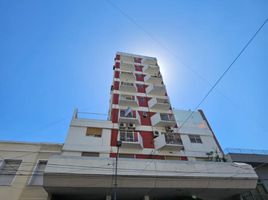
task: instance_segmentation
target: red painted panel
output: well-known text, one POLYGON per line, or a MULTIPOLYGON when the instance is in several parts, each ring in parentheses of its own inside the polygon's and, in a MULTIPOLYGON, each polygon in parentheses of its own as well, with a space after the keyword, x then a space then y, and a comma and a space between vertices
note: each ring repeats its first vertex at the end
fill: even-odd
POLYGON ((115 63, 115 68, 120 68, 120 63, 118 62, 115 63))
POLYGON ((117 81, 115 81, 113 87, 114 85, 114 90, 119 90, 119 82, 117 81))
POLYGON ((140 154, 136 154, 136 158, 139 159, 151 159, 151 155, 140 154))
POLYGON ((112 109, 111 116, 112 122, 114 123, 118 123, 118 109, 112 109))
POLYGON ((114 76, 115 78, 119 78, 119 71, 114 71, 114 76))
POLYGON ((112 129, 111 134, 111 146, 116 146, 117 142, 117 140, 118 130, 112 129))
POLYGON ((144 76, 146 75, 140 74, 135 74, 136 78, 136 81, 144 81, 144 76))
POLYGON ((110 157, 113 158, 117 157, 116 156, 116 153, 110 153, 110 157))
POLYGON ((165 160, 165 157, 161 155, 152 155, 152 159, 156 159, 165 160))
POLYGON ((136 84, 138 93, 145 93, 145 90, 146 86, 141 84, 136 84))
POLYGON ((141 124, 141 125, 150 126, 151 126, 151 124, 150 113, 148 112, 138 111, 140 116, 141 124))
POLYGON ((181 156, 180 159, 180 160, 184 160, 187 161, 189 159, 185 156, 181 156))
POLYGON ((140 71, 141 72, 143 67, 141 66, 135 65, 135 71, 140 71))
POLYGON ((118 104, 119 98, 119 94, 113 94, 113 104, 118 104))
POLYGON ((153 133, 154 132, 144 131, 140 131, 140 134, 143 140, 143 144, 144 148, 154 148, 153 133))
POLYGON ((136 57, 134 57, 134 62, 137 63, 141 63, 142 58, 136 57))
POLYGON ((139 104, 140 107, 148 107, 148 98, 147 97, 143 97, 137 96, 137 97, 139 104))

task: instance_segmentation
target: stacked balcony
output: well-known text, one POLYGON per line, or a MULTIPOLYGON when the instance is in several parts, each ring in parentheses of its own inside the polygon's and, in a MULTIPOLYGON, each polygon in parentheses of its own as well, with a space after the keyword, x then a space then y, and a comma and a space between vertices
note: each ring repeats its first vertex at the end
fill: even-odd
POLYGON ((155 138, 154 140, 155 148, 158 150, 178 151, 182 150, 184 148, 182 142, 182 141, 179 134, 175 133, 162 133, 162 134, 155 138))
POLYGON ((144 65, 148 65, 157 66, 157 60, 154 58, 143 58, 142 61, 143 66, 144 65))
POLYGON ((122 141, 122 148, 135 148, 139 149, 143 148, 143 141, 141 136, 139 132, 137 132, 130 130, 120 130, 118 136, 118 140, 122 141))
POLYGON ((128 63, 133 63, 134 60, 132 56, 122 55, 121 54, 121 59, 120 57, 121 62, 128 63))
POLYGON ((146 89, 146 93, 150 95, 163 96, 165 95, 166 91, 166 89, 164 85, 149 85, 146 89))
POLYGON ((133 72, 122 72, 121 70, 120 75, 120 80, 124 82, 135 82, 136 78, 133 72))
POLYGON ((151 75, 158 75, 159 71, 159 67, 156 65, 144 65, 143 70, 144 73, 147 73, 151 75))
POLYGON ((121 62, 120 68, 122 69, 120 70, 126 71, 130 71, 131 72, 135 71, 135 68, 133 64, 132 64, 121 62))
POLYGON ((153 98, 149 100, 148 104, 151 109, 164 110, 169 110, 170 108, 170 103, 168 99, 157 98, 153 98))
POLYGON ((151 121, 153 126, 170 127, 172 127, 176 125, 176 122, 174 116, 175 115, 163 113, 157 113, 155 114, 151 117, 151 121))
POLYGON ((148 83, 156 85, 161 85, 163 81, 162 78, 162 77, 159 72, 157 75, 149 75, 149 74, 145 76, 144 80, 147 84, 148 83))
POLYGON ((128 95, 120 95, 119 100, 119 104, 120 106, 124 106, 137 107, 138 106, 138 102, 136 96, 128 95))
POLYGON ((127 92, 136 93, 137 91, 137 89, 134 83, 124 82, 120 82, 119 89, 120 91, 127 92))
POLYGON ((119 123, 136 124, 134 125, 140 124, 140 119, 139 114, 135 111, 134 111, 129 108, 127 109, 121 109, 119 115, 119 123))

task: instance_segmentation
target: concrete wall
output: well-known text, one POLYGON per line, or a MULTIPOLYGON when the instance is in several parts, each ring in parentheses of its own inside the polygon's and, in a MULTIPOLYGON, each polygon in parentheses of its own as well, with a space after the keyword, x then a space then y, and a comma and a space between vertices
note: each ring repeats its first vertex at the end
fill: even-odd
POLYGON ((47 192, 43 188, 42 186, 32 186, 28 185, 35 167, 38 160, 47 160, 51 154, 56 154, 60 153, 62 145, 58 144, 33 143, 8 142, 0 142, 0 160, 7 159, 15 159, 22 160, 16 176, 13 180, 12 184, 7 186, 0 186, 0 199, 7 200, 45 200, 49 199, 47 192))

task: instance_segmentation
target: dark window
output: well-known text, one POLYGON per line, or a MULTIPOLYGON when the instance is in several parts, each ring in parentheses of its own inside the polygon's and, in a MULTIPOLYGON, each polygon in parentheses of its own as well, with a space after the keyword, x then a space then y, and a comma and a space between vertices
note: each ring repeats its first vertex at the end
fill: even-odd
POLYGON ((99 157, 99 153, 97 152, 83 152, 82 151, 81 156, 86 157, 99 157))
POLYGON ((201 137, 198 135, 189 135, 190 142, 193 143, 202 143, 201 137))

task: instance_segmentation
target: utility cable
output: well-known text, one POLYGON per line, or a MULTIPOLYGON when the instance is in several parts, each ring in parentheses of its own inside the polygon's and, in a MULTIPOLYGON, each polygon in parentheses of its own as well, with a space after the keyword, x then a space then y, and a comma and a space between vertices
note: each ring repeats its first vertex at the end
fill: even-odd
POLYGON ((199 107, 207 98, 219 83, 231 68, 233 65, 247 48, 257 35, 268 21, 268 17, 263 23, 257 30, 254 34, 245 45, 232 62, 226 69, 213 85, 201 100, 190 114, 182 124, 179 128, 178 131, 184 126, 187 121, 191 118, 193 114, 199 107))

